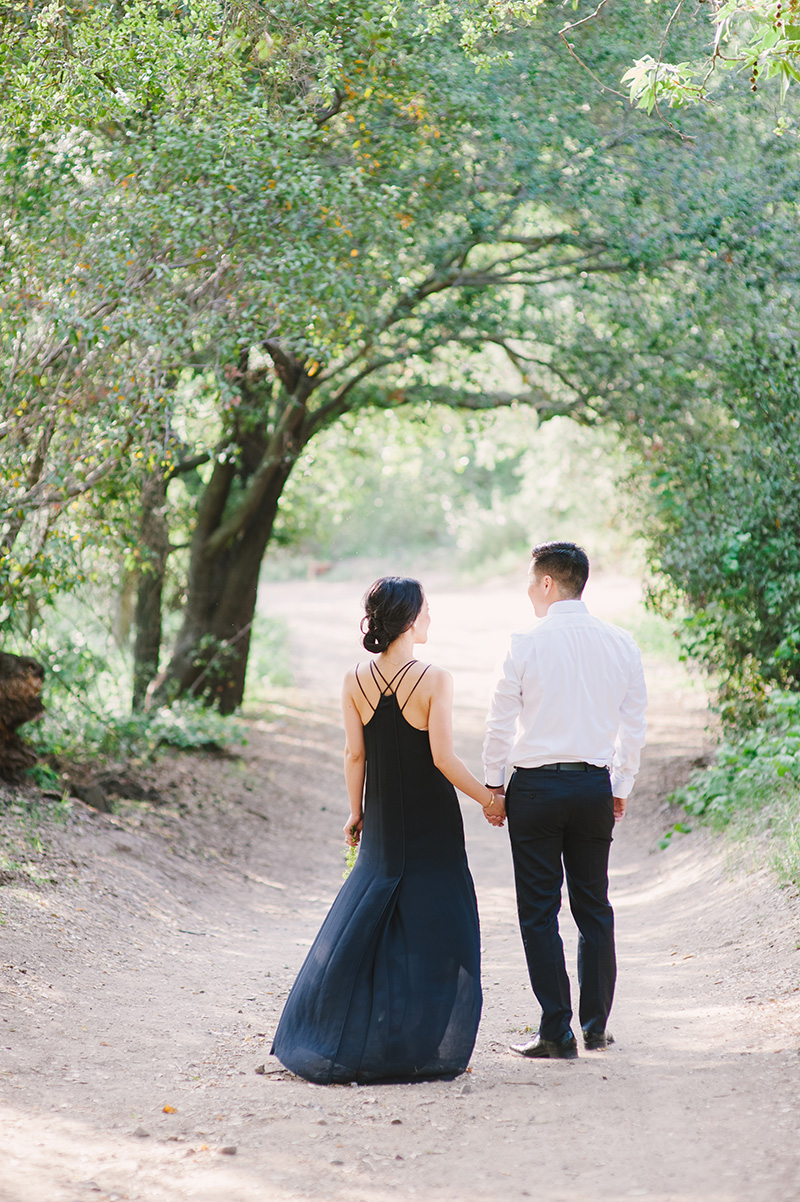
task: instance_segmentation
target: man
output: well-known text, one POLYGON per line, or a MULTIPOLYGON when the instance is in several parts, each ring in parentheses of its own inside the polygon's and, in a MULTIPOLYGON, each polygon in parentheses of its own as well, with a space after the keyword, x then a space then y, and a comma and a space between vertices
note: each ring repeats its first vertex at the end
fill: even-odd
POLYGON ((590 615, 581 597, 590 570, 586 552, 571 542, 549 542, 533 548, 528 593, 537 617, 546 619, 529 631, 515 635, 489 710, 483 759, 487 786, 502 794, 507 763, 514 765, 506 800, 520 924, 532 988, 543 1010, 537 1036, 511 1050, 532 1058, 574 1058, 579 1053, 573 1032, 569 983, 558 925, 564 869, 572 913, 578 927, 579 1017, 586 1049, 601 1049, 614 1041, 606 1028, 616 980, 613 912, 608 900, 608 859, 614 823, 623 817, 645 739, 646 694, 640 652, 627 632, 590 615))

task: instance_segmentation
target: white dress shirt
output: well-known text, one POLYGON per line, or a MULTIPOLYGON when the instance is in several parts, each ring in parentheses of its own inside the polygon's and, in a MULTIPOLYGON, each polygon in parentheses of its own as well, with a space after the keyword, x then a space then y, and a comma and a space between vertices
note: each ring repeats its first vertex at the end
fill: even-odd
POLYGON ((531 768, 559 762, 583 762, 610 768, 613 796, 627 797, 633 786, 646 733, 645 712, 647 698, 640 652, 632 637, 622 629, 592 616, 581 600, 564 600, 551 603, 547 616, 531 630, 512 635, 510 650, 489 709, 483 755, 486 783, 496 785, 505 780, 506 765, 531 768))

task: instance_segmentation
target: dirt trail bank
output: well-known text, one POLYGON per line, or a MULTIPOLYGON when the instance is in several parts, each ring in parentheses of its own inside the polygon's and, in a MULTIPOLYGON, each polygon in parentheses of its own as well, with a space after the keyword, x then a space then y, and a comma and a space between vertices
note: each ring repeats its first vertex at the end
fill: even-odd
MULTIPOLYGON (((702 695, 673 667, 650 661, 651 737, 639 783, 612 852, 612 886, 619 930, 620 978, 613 1018, 616 1047, 569 1062, 528 1063, 506 1052, 508 1041, 536 1017, 517 931, 507 839, 465 802, 468 848, 478 893, 484 939, 484 1014, 471 1072, 451 1084, 317 1088, 287 1076, 267 1052, 288 987, 341 879, 339 835, 345 812, 336 693, 342 669, 357 656, 358 587, 320 582, 269 586, 261 603, 288 616, 297 684, 270 718, 252 718, 248 745, 239 758, 174 757, 158 767, 158 784, 166 805, 126 805, 116 817, 96 815, 77 802, 66 828, 55 828, 42 872, 57 884, 12 881, 0 891, 0 1194, 1 1202, 264 1202, 311 1198, 371 1202, 397 1197, 585 1202, 641 1197, 661 1202, 795 1202, 800 1196, 800 936, 797 901, 777 892, 766 874, 731 873, 709 837, 695 833, 658 852, 663 797, 701 750, 705 724, 702 695)), ((455 671, 460 752, 477 767, 485 695, 508 628, 528 619, 516 587, 431 591, 434 624, 429 656, 455 671)), ((634 602, 629 584, 611 580, 595 589, 594 610, 622 621, 634 602)), ((567 914, 563 926, 573 964, 575 940, 567 914)))

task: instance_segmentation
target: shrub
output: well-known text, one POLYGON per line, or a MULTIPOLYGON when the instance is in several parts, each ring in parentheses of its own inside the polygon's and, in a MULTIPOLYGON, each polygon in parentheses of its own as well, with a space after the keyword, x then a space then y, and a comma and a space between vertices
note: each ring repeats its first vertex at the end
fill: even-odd
POLYGON ((738 736, 730 736, 721 743, 711 766, 693 774, 686 786, 672 794, 669 800, 681 804, 689 815, 707 822, 719 829, 735 824, 764 836, 770 844, 770 859, 784 882, 800 886, 800 842, 796 834, 800 815, 800 694, 775 691, 767 698, 765 717, 754 729, 738 736))
MULTIPOLYGON (((218 747, 246 741, 236 718, 224 717, 195 699, 181 699, 159 709, 127 716, 99 715, 75 705, 49 714, 39 726, 30 741, 39 756, 44 759, 61 756, 83 758, 94 755, 122 758, 135 757, 151 757, 160 746, 169 745, 185 749, 218 747)), ((44 770, 41 765, 32 771, 40 773, 44 770)))

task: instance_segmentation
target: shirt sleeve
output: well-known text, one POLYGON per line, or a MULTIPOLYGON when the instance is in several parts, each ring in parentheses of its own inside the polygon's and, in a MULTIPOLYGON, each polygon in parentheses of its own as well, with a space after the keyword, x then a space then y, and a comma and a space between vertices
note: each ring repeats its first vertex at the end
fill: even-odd
POLYGON ((631 643, 631 663, 629 685, 619 711, 619 725, 611 768, 611 786, 613 795, 625 799, 633 787, 635 776, 639 768, 640 754, 646 740, 646 723, 645 716, 647 697, 641 655, 635 644, 631 643))
POLYGON ((511 648, 503 664, 503 674, 495 689, 487 716, 487 731, 483 747, 484 780, 489 785, 504 785, 506 768, 516 734, 517 720, 521 712, 523 703, 521 677, 511 648))

